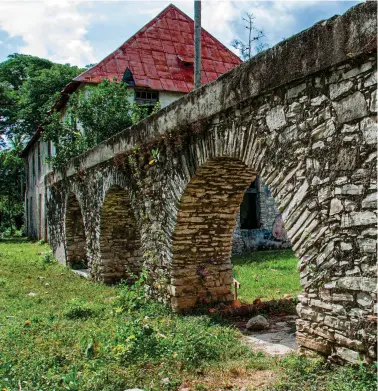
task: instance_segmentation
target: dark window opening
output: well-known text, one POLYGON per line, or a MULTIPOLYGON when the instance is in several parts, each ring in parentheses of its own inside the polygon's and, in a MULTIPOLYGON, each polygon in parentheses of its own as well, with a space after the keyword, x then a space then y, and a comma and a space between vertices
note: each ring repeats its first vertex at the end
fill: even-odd
POLYGON ((38 164, 38 172, 40 175, 42 170, 41 153, 41 145, 39 141, 38 146, 37 154, 38 164))
POLYGON ((35 159, 35 154, 33 150, 32 161, 32 180, 35 181, 36 175, 35 159))
POLYGON ((261 225, 260 218, 260 203, 258 190, 259 184, 257 178, 250 186, 245 193, 241 204, 240 211, 240 228, 248 230, 251 229, 259 229, 261 225))
POLYGON ((135 82, 133 78, 132 72, 127 68, 123 76, 122 80, 128 84, 130 86, 135 86, 135 82))
POLYGON ((51 159, 52 155, 52 142, 50 139, 48 142, 48 157, 50 157, 51 159))
POLYGON ((140 105, 150 106, 154 106, 158 101, 159 97, 159 95, 157 91, 140 90, 136 90, 135 93, 135 102, 140 105))
POLYGON ((178 58, 181 64, 184 68, 193 69, 194 65, 194 58, 181 56, 178 56, 178 58))

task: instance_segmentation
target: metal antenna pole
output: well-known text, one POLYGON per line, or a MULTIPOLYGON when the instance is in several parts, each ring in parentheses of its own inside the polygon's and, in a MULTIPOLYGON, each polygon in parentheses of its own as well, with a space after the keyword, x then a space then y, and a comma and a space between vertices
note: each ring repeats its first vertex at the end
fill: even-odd
POLYGON ((195 0, 194 3, 194 57, 195 55, 194 64, 194 89, 200 88, 202 83, 201 82, 201 0, 195 0))

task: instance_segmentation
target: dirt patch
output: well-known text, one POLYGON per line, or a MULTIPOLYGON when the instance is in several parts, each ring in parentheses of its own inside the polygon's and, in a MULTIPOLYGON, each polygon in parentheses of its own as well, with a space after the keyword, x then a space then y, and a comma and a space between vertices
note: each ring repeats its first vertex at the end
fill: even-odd
POLYGON ((273 316, 267 317, 269 324, 269 328, 261 331, 249 331, 244 328, 248 320, 247 318, 239 319, 235 324, 245 337, 246 343, 252 347, 254 351, 259 351, 273 355, 282 356, 294 352, 298 349, 295 336, 296 331, 295 324, 297 317, 296 315, 290 315, 286 316, 273 316))
POLYGON ((261 390, 261 388, 274 383, 278 378, 278 374, 269 370, 249 369, 234 367, 227 370, 211 372, 204 374, 203 378, 193 380, 185 382, 183 384, 178 391, 192 391, 196 390, 217 391, 244 391, 261 390))

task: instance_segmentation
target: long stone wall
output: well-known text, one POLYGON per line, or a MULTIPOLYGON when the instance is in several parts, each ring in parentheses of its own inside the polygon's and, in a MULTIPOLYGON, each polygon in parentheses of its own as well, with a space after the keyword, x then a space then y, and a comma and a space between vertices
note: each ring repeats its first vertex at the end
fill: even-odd
POLYGON ((66 229, 64 224, 69 194, 74 193, 81 205, 90 271, 94 279, 104 280, 104 265, 128 277, 143 256, 139 266, 148 270, 150 294, 170 303, 175 310, 183 310, 205 303, 231 300, 231 271, 230 254, 235 218, 244 192, 257 174, 269 188, 281 213, 299 263, 303 291, 300 297, 297 341, 302 346, 338 360, 371 362, 375 359, 376 321, 376 146, 376 9, 374 4, 367 3, 353 8, 343 16, 322 22, 240 66, 214 82, 184 97, 158 114, 106 141, 68 165, 65 175, 58 173, 48 178, 50 237, 57 257, 65 263, 66 229), (116 187, 127 195, 121 207, 107 208, 107 198, 116 187), (131 255, 126 259, 120 257, 121 242, 113 240, 111 232, 118 232, 118 223, 125 239, 124 251, 131 255), (160 153, 152 155, 152 148, 160 153))

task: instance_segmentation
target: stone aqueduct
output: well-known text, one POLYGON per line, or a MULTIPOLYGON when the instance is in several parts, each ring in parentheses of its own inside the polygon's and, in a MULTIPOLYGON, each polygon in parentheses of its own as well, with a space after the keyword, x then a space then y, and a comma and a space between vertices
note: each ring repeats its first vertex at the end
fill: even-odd
POLYGON ((335 358, 355 362, 360 358, 368 362, 375 359, 376 299, 376 80, 376 5, 371 1, 353 8, 345 14, 320 23, 246 62, 212 83, 189 94, 154 116, 104 142, 72 162, 64 174, 56 173, 47 178, 50 236, 56 257, 63 262, 70 263, 76 258, 87 257, 93 279, 106 282, 116 282, 145 268, 149 271, 150 291, 178 310, 190 308, 198 304, 231 300, 232 269, 230 254, 235 217, 245 190, 257 172, 269 187, 281 212, 297 258, 303 290, 298 307, 297 340, 301 346, 335 358))

